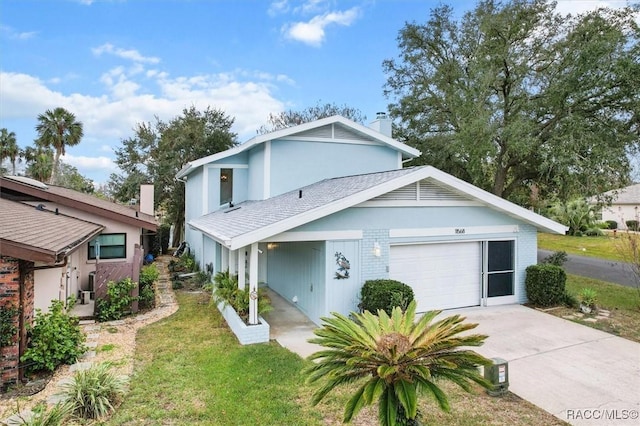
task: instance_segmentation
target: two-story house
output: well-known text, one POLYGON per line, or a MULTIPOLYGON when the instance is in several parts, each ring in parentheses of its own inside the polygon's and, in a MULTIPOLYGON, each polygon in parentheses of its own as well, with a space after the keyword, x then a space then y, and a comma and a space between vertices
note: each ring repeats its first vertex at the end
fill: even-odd
MULTIPOLYGON (((430 166, 403 168, 404 163, 419 156, 421 152, 391 138, 391 120, 381 115, 369 127, 335 116, 255 137, 231 149, 188 163, 176 176, 186 184, 186 239, 199 264, 215 272, 228 269, 238 274, 242 286, 247 279, 252 291, 262 284, 291 301, 314 322, 334 311, 346 314, 357 309, 360 289, 365 280, 387 278, 399 280, 413 287, 420 311, 474 306, 525 302, 525 267, 536 263, 537 231, 565 233, 564 226, 500 198, 430 166)), ((254 302, 249 322, 258 320, 254 302)))

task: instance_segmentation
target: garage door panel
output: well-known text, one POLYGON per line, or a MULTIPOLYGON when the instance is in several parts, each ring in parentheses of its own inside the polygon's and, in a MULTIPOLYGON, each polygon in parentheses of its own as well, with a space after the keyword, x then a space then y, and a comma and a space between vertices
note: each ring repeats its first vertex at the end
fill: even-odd
POLYGON ((480 242, 457 243, 402 245, 391 247, 390 278, 406 283, 413 288, 419 312, 435 309, 448 309, 469 306, 476 306, 480 304, 481 292, 481 255, 480 242))

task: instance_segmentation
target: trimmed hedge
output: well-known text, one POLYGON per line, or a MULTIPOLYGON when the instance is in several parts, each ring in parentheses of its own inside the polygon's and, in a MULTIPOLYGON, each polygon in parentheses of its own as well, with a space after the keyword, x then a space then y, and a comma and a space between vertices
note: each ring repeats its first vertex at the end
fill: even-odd
POLYGON ((369 280, 365 282, 361 290, 361 300, 359 307, 361 311, 368 311, 372 313, 377 313, 379 309, 383 310, 390 315, 394 307, 399 306, 404 310, 414 298, 414 294, 411 287, 399 281, 387 279, 379 279, 377 280, 369 280))
POLYGON ((550 264, 540 264, 527 267, 525 283, 527 295, 530 302, 534 305, 544 307, 560 305, 565 301, 565 293, 566 273, 561 267, 550 264))
POLYGON ((637 220, 629 220, 625 222, 625 223, 627 227, 630 231, 638 231, 638 225, 639 225, 637 220))
POLYGON ((614 230, 618 228, 618 226, 617 221, 612 220, 608 220, 606 221, 607 227, 607 229, 614 230))

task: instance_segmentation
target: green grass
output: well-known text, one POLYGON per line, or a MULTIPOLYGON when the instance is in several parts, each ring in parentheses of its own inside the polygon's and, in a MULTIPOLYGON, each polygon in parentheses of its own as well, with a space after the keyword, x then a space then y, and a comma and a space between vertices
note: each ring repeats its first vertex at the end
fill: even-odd
POLYGON ((179 294, 180 309, 177 313, 165 320, 141 329, 137 337, 136 365, 130 393, 108 424, 172 424, 197 425, 320 424, 319 416, 298 403, 300 389, 304 380, 300 373, 305 361, 275 344, 240 346, 235 338, 225 326, 224 321, 215 308, 197 303, 197 297, 179 294))
MULTIPOLYGON (((245 346, 239 345, 234 335, 229 331, 217 310, 203 303, 199 295, 176 292, 180 308, 177 313, 157 323, 142 328, 137 335, 135 368, 130 391, 107 425, 341 425, 344 406, 350 396, 349 389, 340 389, 329 395, 316 408, 309 405, 314 389, 306 384, 301 372, 311 362, 305 360, 274 343, 245 346)), ((490 397, 478 388, 474 394, 469 394, 446 382, 443 386, 450 398, 453 413, 442 413, 430 398, 420 397, 420 408, 426 424, 470 425, 480 424, 533 425, 543 424, 556 425, 565 424, 549 414, 512 394, 499 398, 490 397)), ((365 408, 353 423, 357 424, 377 424, 375 408, 365 408)))
POLYGON ((618 261, 628 261, 629 257, 625 254, 627 251, 628 234, 620 233, 614 238, 611 233, 604 236, 595 237, 585 236, 580 237, 559 235, 544 233, 538 233, 538 248, 546 250, 557 251, 564 251, 571 254, 594 257, 618 261))
MULTIPOLYGON (((596 305, 600 308, 605 309, 610 311, 610 318, 604 321, 590 322, 584 322, 580 321, 580 323, 609 332, 640 343, 640 292, 638 288, 628 287, 579 276, 567 274, 566 288, 567 292, 577 297, 583 288, 590 288, 596 291, 597 295, 597 300, 596 305)), ((561 316, 566 312, 560 311, 557 313, 561 316)))

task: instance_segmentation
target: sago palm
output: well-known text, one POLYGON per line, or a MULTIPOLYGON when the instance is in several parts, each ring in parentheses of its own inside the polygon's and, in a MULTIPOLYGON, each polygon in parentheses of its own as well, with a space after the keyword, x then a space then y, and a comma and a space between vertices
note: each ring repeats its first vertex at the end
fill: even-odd
POLYGON ((380 425, 413 424, 418 414, 417 401, 420 393, 434 397, 442 410, 449 411, 450 407, 447 396, 439 386, 440 381, 447 380, 457 384, 466 391, 471 391, 471 381, 486 387, 491 386, 479 373, 478 366, 491 364, 491 361, 471 350, 463 348, 482 345, 487 336, 476 334, 461 334, 476 327, 477 324, 463 323, 465 318, 457 315, 434 321, 441 311, 426 312, 416 323, 416 302, 412 301, 405 312, 395 307, 390 316, 380 309, 377 316, 367 311, 361 314, 352 314, 353 319, 334 313, 331 318, 323 318, 323 326, 313 332, 318 336, 308 341, 327 347, 309 357, 316 362, 306 370, 309 383, 321 383, 311 402, 315 405, 337 386, 358 383, 357 389, 345 406, 344 421, 349 422, 364 406, 377 403, 380 425))
POLYGON ((78 145, 83 136, 83 126, 81 122, 77 121, 75 115, 63 108, 59 107, 52 110, 48 110, 41 114, 37 117, 38 123, 36 127, 39 137, 37 140, 38 145, 45 147, 52 147, 55 151, 53 170, 50 183, 56 183, 57 176, 59 170, 60 156, 66 154, 66 147, 78 145))

